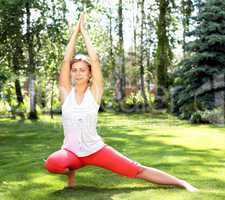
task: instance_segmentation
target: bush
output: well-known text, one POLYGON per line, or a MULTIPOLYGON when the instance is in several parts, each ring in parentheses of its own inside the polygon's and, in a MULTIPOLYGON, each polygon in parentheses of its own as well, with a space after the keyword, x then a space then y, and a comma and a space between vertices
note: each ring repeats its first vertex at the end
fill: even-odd
POLYGON ((214 124, 212 123, 221 124, 225 123, 224 118, 225 117, 224 114, 224 110, 221 108, 216 108, 212 110, 198 111, 193 113, 190 118, 191 123, 209 123, 214 124))
POLYGON ((190 119, 190 122, 194 124, 201 123, 202 121, 202 117, 200 112, 195 112, 191 115, 190 119))
MULTIPOLYGON (((135 93, 133 92, 128 96, 127 96, 122 100, 116 101, 115 99, 112 103, 112 108, 117 111, 120 111, 129 113, 134 112, 134 113, 142 111, 145 105, 144 105, 145 103, 143 98, 141 94, 141 91, 139 91, 135 93)), ((146 87, 145 92, 147 99, 147 101, 150 107, 153 103, 155 98, 153 95, 150 95, 147 89, 146 87)))

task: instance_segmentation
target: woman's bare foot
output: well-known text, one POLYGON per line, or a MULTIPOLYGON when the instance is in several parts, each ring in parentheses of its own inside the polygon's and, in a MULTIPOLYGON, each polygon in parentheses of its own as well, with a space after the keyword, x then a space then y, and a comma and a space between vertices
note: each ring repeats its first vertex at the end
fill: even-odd
POLYGON ((183 180, 180 181, 183 188, 184 187, 187 191, 192 192, 197 192, 200 190, 198 189, 197 188, 193 186, 189 183, 183 180))
POLYGON ((74 188, 75 186, 75 170, 70 170, 67 175, 68 177, 68 187, 70 188, 74 188))

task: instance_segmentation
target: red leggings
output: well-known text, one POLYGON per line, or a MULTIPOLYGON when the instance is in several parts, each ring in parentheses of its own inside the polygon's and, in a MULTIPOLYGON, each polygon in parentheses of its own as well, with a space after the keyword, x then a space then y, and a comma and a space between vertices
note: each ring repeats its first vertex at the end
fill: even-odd
POLYGON ((63 173, 65 170, 67 168, 76 170, 87 165, 92 165, 104 168, 111 171, 123 176, 126 176, 131 178, 135 178, 137 174, 143 170, 143 166, 135 161, 131 160, 120 153, 112 147, 106 144, 105 145, 102 149, 101 149, 94 153, 88 156, 83 157, 79 157, 72 152, 66 149, 61 149, 51 154, 45 162, 44 166, 49 172, 56 173, 63 173))

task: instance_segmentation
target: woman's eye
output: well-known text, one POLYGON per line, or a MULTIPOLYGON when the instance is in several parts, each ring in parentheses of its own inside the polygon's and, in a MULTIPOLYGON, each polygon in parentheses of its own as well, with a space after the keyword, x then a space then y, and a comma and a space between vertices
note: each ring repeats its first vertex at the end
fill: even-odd
POLYGON ((85 69, 72 69, 72 72, 77 72, 78 71, 85 72, 85 69))

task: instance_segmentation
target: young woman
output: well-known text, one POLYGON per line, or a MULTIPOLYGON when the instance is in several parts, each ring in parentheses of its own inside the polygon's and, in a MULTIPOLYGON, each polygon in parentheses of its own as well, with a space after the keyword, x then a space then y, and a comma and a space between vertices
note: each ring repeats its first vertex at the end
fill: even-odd
POLYGON ((51 154, 45 162, 44 166, 49 172, 63 174, 68 176, 68 187, 75 187, 75 171, 82 167, 89 165, 98 166, 104 168, 120 175, 132 178, 142 179, 156 184, 167 185, 171 185, 184 188, 192 193, 198 190, 187 182, 177 178, 159 170, 145 166, 128 158, 120 153, 112 147, 104 143, 103 139, 99 136, 96 130, 97 115, 104 88, 104 82, 98 57, 92 45, 89 37, 84 27, 84 17, 82 14, 77 23, 74 31, 71 37, 66 50, 59 78, 59 84, 60 98, 62 105, 62 118, 64 133, 64 140, 61 149, 51 154), (74 58, 76 41, 79 32, 82 34, 88 52, 88 56, 81 55, 74 58))

